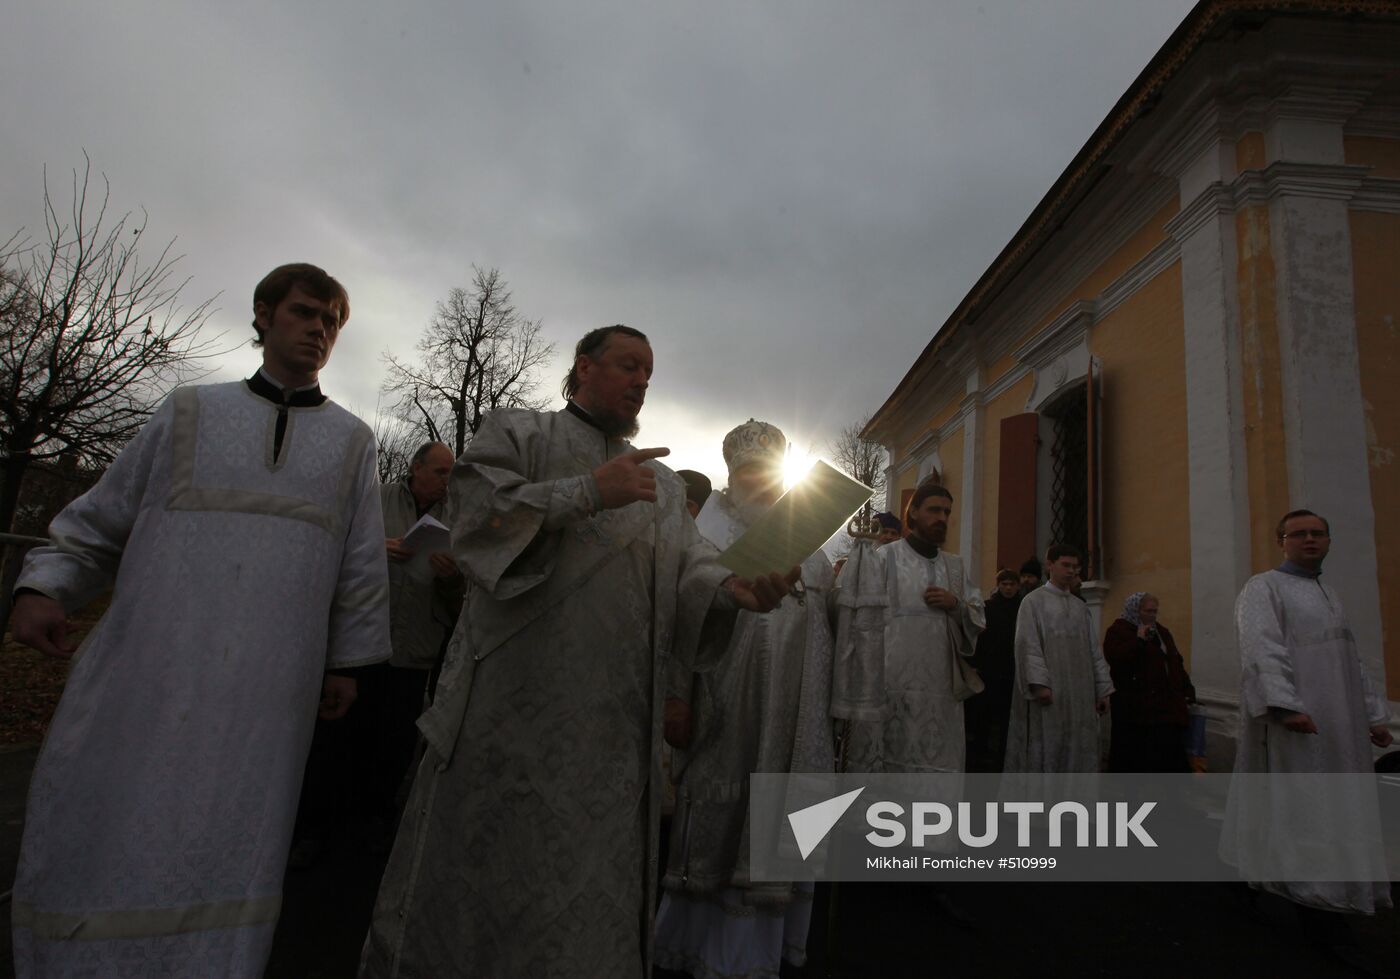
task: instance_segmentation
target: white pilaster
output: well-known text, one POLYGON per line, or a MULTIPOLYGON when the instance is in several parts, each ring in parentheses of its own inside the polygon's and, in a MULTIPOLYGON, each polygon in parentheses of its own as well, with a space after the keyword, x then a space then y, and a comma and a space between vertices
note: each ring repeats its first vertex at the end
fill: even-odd
POLYGON ((1270 229, 1276 269, 1278 325, 1290 505, 1315 510, 1331 521, 1334 545, 1325 565, 1326 580, 1343 596, 1349 623, 1371 676, 1382 682, 1384 674, 1374 517, 1360 380, 1353 289, 1354 280, 1347 198, 1361 183, 1364 168, 1318 165, 1310 176, 1304 165, 1290 164, 1271 185, 1270 229))
POLYGON ((980 439, 983 411, 980 397, 981 381, 980 370, 975 366, 967 373, 966 396, 962 404, 963 424, 963 465, 961 497, 957 505, 961 520, 959 549, 969 581, 980 588, 981 518, 980 494, 981 490, 982 466, 980 439))
POLYGON ((1233 704, 1238 702, 1240 675, 1233 611, 1235 597, 1251 573, 1247 461, 1245 456, 1241 348, 1238 326, 1237 263, 1233 199, 1224 184, 1233 177, 1224 143, 1217 139, 1197 148, 1193 158, 1178 161, 1184 204, 1167 229, 1180 244, 1188 450, 1187 455, 1192 608, 1191 671, 1195 686, 1205 701, 1233 704), (1213 181, 1203 180, 1208 167, 1214 167, 1213 181))

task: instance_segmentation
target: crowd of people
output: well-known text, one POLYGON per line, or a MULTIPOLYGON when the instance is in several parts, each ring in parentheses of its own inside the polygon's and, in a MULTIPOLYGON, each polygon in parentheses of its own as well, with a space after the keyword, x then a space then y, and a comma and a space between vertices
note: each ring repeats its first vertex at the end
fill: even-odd
MULTIPOLYGON (((380 486, 370 428, 321 394, 318 378, 350 313, 346 289, 315 265, 277 267, 253 291, 254 328, 264 364, 249 380, 177 389, 92 490, 53 520, 50 545, 31 552, 15 590, 14 637, 75 663, 33 776, 12 913, 18 976, 260 976, 270 950, 287 860, 308 861, 351 811, 390 852, 362 955, 362 977, 643 976, 652 964, 693 975, 773 976, 805 959, 812 886, 751 880, 748 778, 753 772, 1086 772, 1100 770, 1099 724, 1112 703, 1111 771, 1186 772, 1191 680, 1154 595, 1135 593, 1101 639, 1077 593, 1082 555, 1065 544, 998 576, 986 603, 960 557, 944 548, 955 498, 935 481, 918 486, 904 515, 881 514, 880 541, 833 563, 819 550, 797 566, 742 579, 717 560, 782 494, 786 438, 777 426, 750 418, 723 439, 726 485, 660 464, 668 449, 633 447, 654 364, 647 336, 618 324, 579 340, 558 411, 495 410, 459 459, 438 442, 421 446, 404 481, 380 486), (111 608, 78 652, 67 641, 66 616, 111 587, 111 608), (420 555, 404 538, 426 516, 451 527, 451 550, 420 555), (850 648, 881 668, 854 678, 837 675, 850 648)), ((1389 740, 1386 703, 1363 671, 1335 592, 1318 579, 1330 540, 1323 518, 1297 509, 1278 524, 1283 564, 1248 581, 1238 601, 1243 703, 1238 771, 1361 771, 1389 740)), ((1316 911, 1370 912, 1389 903, 1387 887, 1263 884, 1316 911)))

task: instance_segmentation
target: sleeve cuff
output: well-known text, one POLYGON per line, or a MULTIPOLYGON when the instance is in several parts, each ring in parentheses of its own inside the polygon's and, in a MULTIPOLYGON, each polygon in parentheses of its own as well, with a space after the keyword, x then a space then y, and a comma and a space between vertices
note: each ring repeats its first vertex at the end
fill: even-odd
POLYGON ((711 604, 711 609, 717 611, 736 611, 739 607, 735 598, 729 589, 725 586, 725 582, 737 576, 731 574, 717 584, 711 604))
POLYGON ((603 503, 598 485, 595 477, 591 473, 581 477, 582 485, 591 513, 597 513, 603 509, 603 503))

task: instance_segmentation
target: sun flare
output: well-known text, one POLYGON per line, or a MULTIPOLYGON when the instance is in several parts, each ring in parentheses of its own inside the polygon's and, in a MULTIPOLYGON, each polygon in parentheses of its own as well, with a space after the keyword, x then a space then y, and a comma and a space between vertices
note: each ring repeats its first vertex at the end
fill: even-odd
POLYGON ((794 449, 787 454, 784 463, 784 491, 789 490, 804 478, 817 461, 816 457, 809 456, 806 452, 794 449))

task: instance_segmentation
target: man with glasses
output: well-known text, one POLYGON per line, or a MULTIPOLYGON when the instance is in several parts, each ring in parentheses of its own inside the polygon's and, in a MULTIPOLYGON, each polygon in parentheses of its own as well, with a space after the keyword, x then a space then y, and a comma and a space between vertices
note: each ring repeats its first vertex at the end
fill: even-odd
MULTIPOLYGON (((1308 509, 1286 513, 1276 530, 1284 561, 1279 566, 1249 579, 1236 602, 1236 624, 1242 671, 1241 722, 1235 773, 1303 774, 1373 772, 1372 745, 1383 748, 1390 744, 1388 703, 1363 668, 1337 592, 1320 579, 1331 541, 1328 521, 1308 509)), ((1392 903, 1386 881, 1264 881, 1251 884, 1297 902, 1303 924, 1317 939, 1334 948, 1347 942, 1345 920, 1327 911, 1369 914, 1392 903)), ((1315 805, 1302 805, 1281 791, 1272 796, 1233 790, 1223 849, 1227 858, 1247 872, 1247 862, 1236 859, 1260 838, 1301 839, 1317 830, 1291 825, 1294 820, 1320 816, 1315 805)), ((1367 822, 1376 820, 1375 787, 1363 780, 1339 780, 1320 801, 1327 845, 1344 847, 1365 839, 1367 822)))

